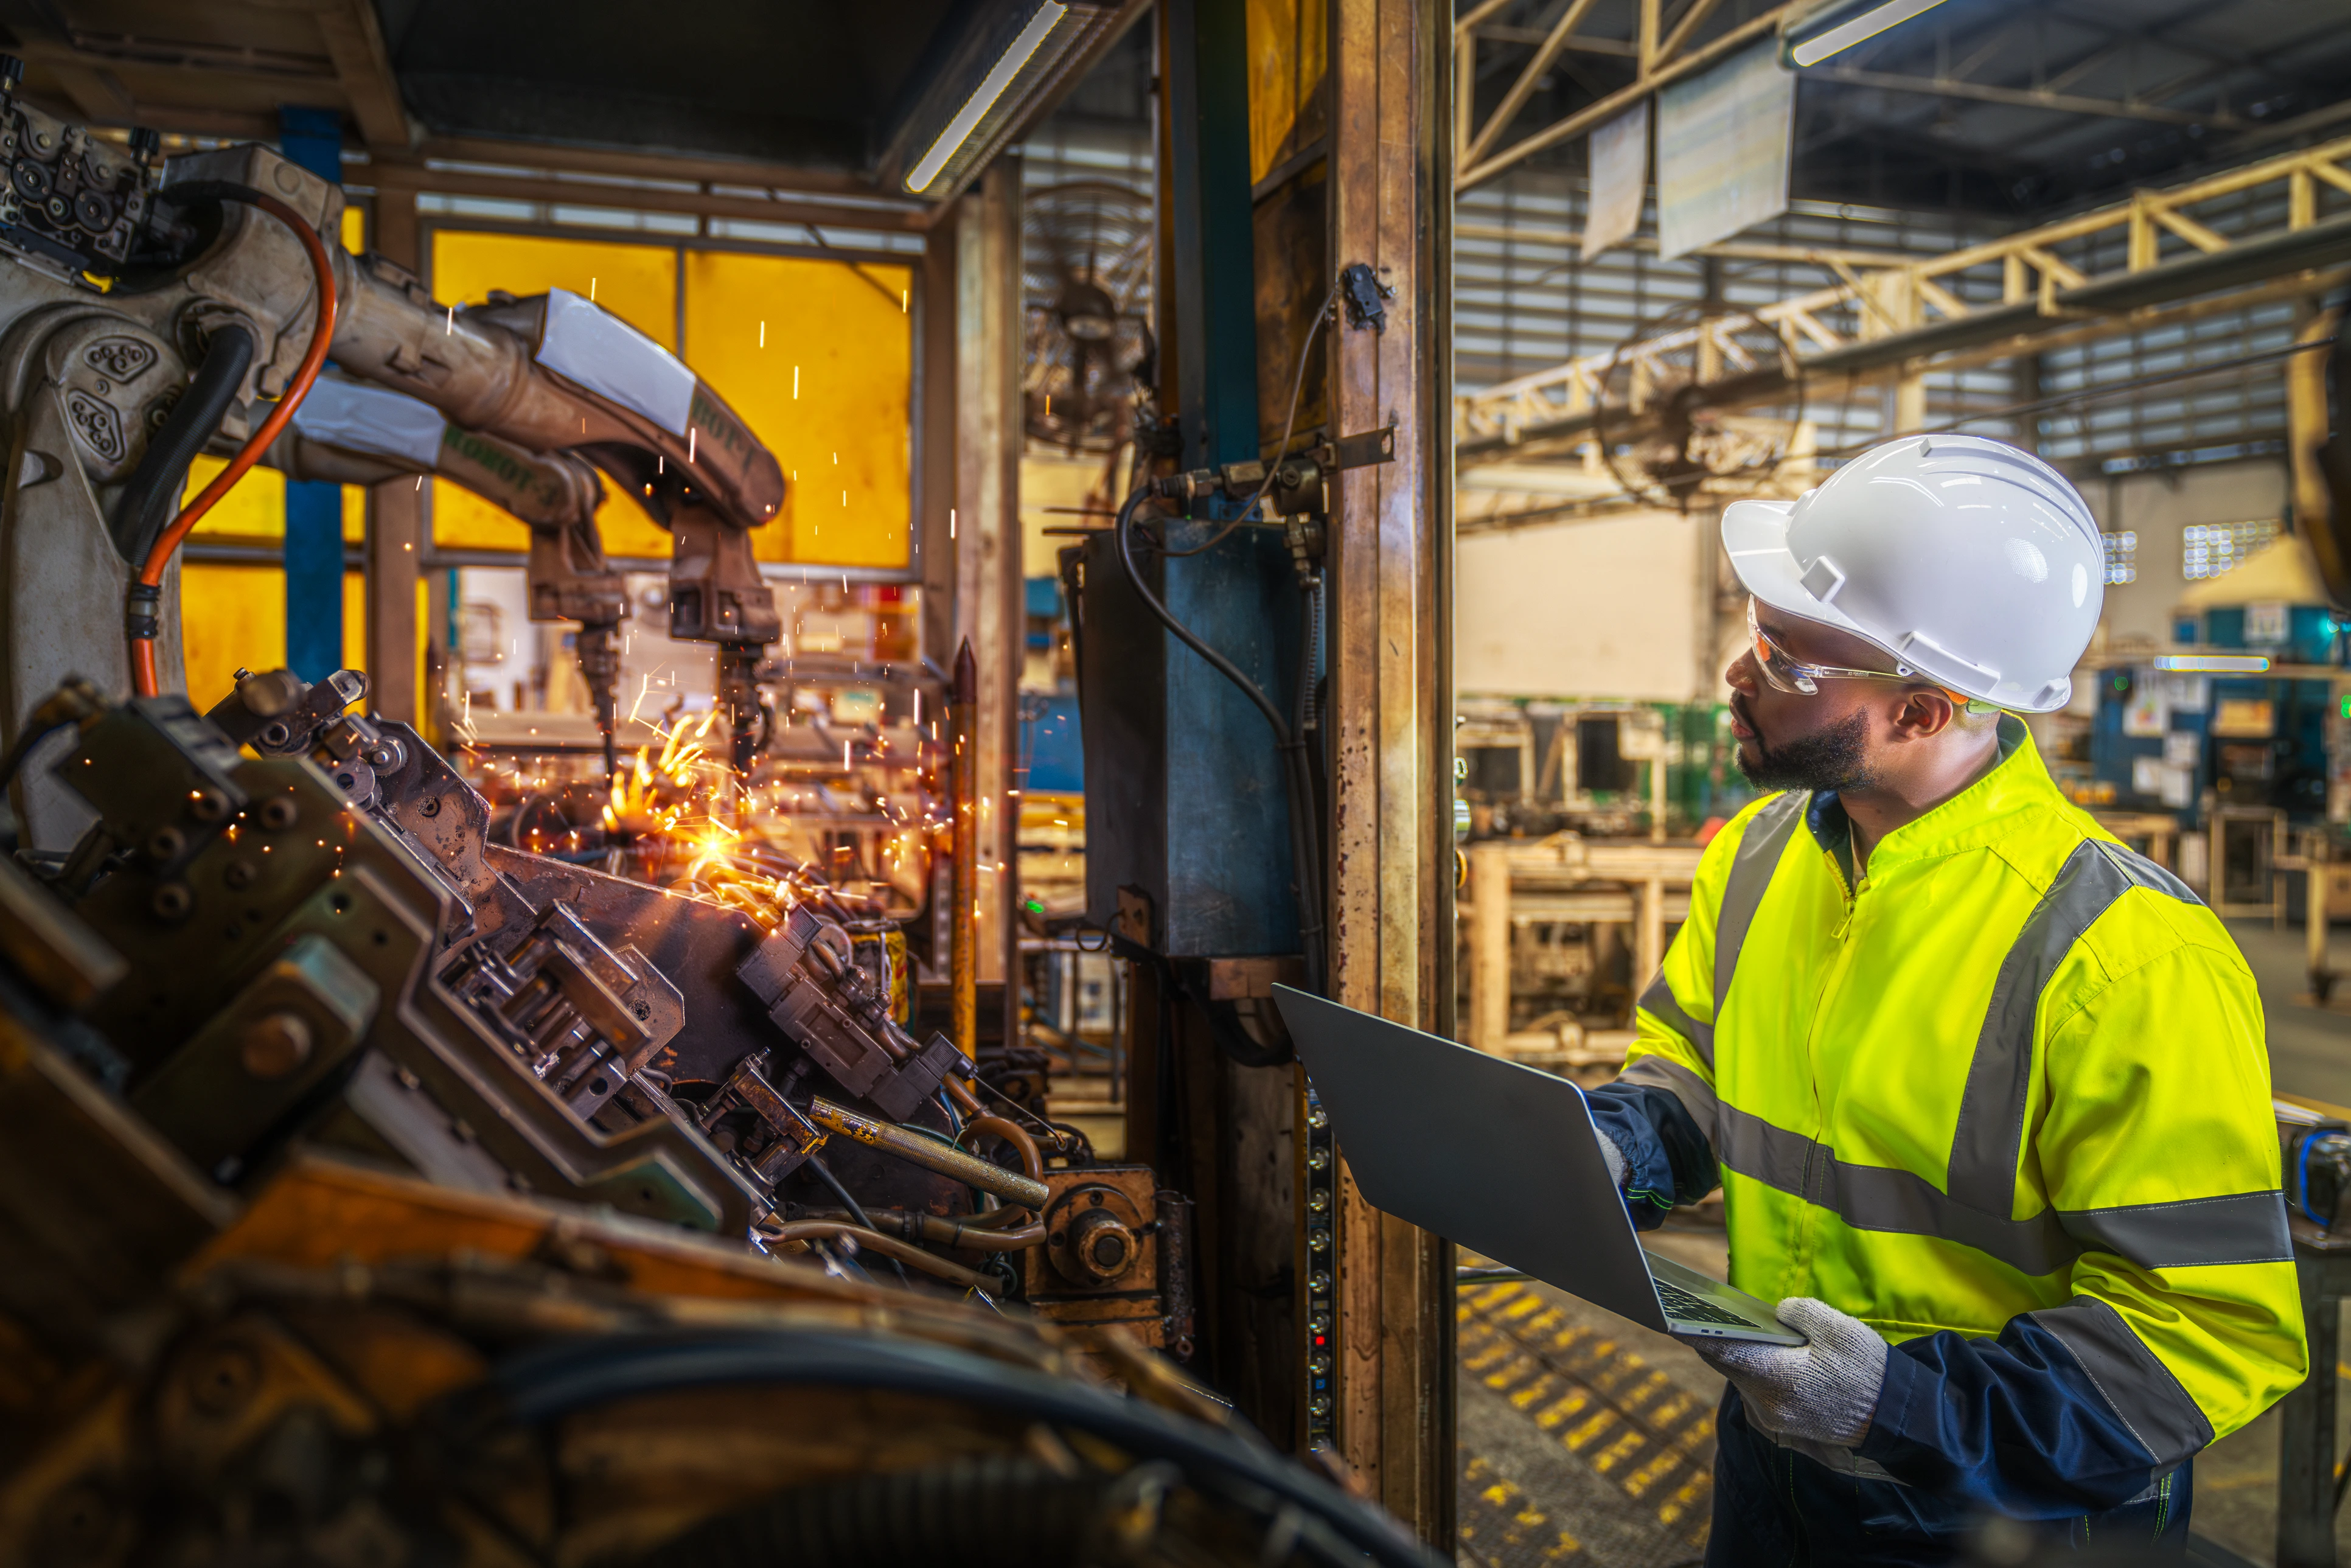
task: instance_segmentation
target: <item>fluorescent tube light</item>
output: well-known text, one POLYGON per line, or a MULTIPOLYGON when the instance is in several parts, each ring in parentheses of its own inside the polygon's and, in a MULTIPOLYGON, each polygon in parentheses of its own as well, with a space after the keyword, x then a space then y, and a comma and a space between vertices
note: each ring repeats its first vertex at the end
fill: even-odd
POLYGON ((2266 673, 2272 667, 2272 661, 2268 656, 2213 654, 2175 654, 2155 656, 2153 667, 2158 671, 2179 673, 2255 674, 2266 673))
POLYGON ((928 187, 988 111, 1068 10, 1068 5, 1047 0, 1010 45, 908 174, 904 182, 907 191, 918 193, 928 187))
POLYGON ((1810 37, 1792 37, 1788 58, 1797 68, 1810 67, 1934 8, 1942 0, 1889 0, 1884 4, 1873 5, 1840 23, 1810 37))

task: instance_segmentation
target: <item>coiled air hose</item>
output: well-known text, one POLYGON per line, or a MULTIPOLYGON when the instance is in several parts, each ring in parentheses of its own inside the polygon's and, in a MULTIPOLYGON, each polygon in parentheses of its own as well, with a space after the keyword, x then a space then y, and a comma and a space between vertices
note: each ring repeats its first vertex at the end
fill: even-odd
MULTIPOLYGON (((970 1404, 995 1416, 1086 1431, 1144 1464, 1164 1460, 1180 1471, 1186 1485, 1270 1521, 1307 1561, 1402 1568, 1437 1568, 1443 1560, 1409 1535, 1400 1523, 1309 1472, 1246 1431, 1218 1428, 1100 1388, 938 1344, 827 1332, 774 1331, 693 1336, 654 1333, 569 1339, 524 1352, 501 1363, 489 1384, 465 1396, 451 1414, 488 1438, 505 1422, 538 1427, 615 1402, 691 1389, 759 1385, 883 1391, 970 1404)), ((971 1549, 967 1535, 960 1551, 930 1560, 954 1562, 971 1549)))
POLYGON ((301 244, 312 266, 318 299, 309 344, 283 396, 228 465, 152 541, 136 577, 126 592, 125 621, 134 691, 141 695, 155 695, 160 688, 153 648, 158 631, 162 578, 173 553, 199 520, 253 467, 290 421, 324 365, 331 345, 339 302, 331 257, 315 230, 291 206, 268 193, 230 183, 198 182, 170 188, 165 194, 180 204, 208 200, 235 202, 260 209, 285 225, 301 244))
POLYGON ((1120 1536, 1156 1527, 1156 1492, 1181 1478, 1170 1466, 1144 1467, 1125 1477, 1063 1477, 1029 1459, 986 1455, 916 1470, 865 1475, 792 1489, 694 1528, 645 1557, 639 1568, 925 1568, 952 1563, 961 1568, 1071 1568, 1125 1561, 1120 1536))

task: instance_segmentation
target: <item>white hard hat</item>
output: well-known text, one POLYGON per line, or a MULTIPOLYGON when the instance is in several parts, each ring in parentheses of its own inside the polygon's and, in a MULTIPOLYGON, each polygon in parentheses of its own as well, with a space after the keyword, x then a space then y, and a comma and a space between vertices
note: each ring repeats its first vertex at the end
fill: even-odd
POLYGON ((1750 595, 1774 610, 1857 635, 1935 684, 2004 709, 2049 713, 2067 705, 2073 670, 2089 643, 2102 610, 2105 555, 2100 531, 2078 491, 2052 466, 2016 447, 1981 437, 1935 433, 1886 442, 1839 469, 1795 501, 1742 500, 1725 507, 1721 536, 1735 570, 1750 595))

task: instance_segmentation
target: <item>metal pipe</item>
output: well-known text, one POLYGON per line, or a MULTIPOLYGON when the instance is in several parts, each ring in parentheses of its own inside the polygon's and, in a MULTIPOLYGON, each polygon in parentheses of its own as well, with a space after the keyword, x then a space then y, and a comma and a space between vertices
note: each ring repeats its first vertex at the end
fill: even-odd
POLYGON ((1024 1171, 1031 1177, 1041 1182, 1044 1172, 1041 1154, 1034 1139, 1023 1129, 1008 1119, 992 1113, 983 1113, 972 1117, 966 1125, 965 1132, 967 1135, 986 1132, 994 1134, 1011 1145, 1019 1155, 1024 1171))
POLYGON ((816 1220, 793 1222, 760 1231, 763 1239, 808 1242, 819 1239, 846 1238, 854 1239, 861 1249, 870 1249, 929 1272, 967 1289, 993 1290, 995 1282, 987 1277, 939 1257, 912 1243, 844 1221, 816 1220))
MULTIPOLYGON (((876 1228, 892 1227, 909 1239, 935 1242, 960 1249, 984 1252, 998 1252, 1029 1249, 1044 1244, 1048 1235, 1042 1223, 1034 1220, 1018 1227, 991 1228, 971 1218, 948 1218, 918 1211, 882 1210, 867 1214, 876 1228)), ((1008 1214, 1019 1211, 1008 1209, 997 1212, 1008 1214)))
POLYGON ((1049 1187, 1040 1179, 1008 1171, 958 1148, 866 1116, 818 1096, 810 1101, 809 1117, 830 1131, 906 1160, 1007 1200, 1041 1212, 1050 1196, 1049 1187))
POLYGON ((950 795, 953 816, 950 934, 951 1025, 954 1042, 968 1060, 977 1061, 977 681, 975 657, 967 637, 960 647, 954 666, 950 721, 951 741, 950 795))

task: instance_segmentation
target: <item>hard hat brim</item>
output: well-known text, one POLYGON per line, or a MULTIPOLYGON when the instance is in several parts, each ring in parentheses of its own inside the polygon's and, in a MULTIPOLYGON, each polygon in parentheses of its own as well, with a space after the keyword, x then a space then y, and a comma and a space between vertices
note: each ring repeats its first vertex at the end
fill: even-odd
POLYGON ((1721 517, 1721 538, 1736 575, 1749 593, 1772 610, 1847 632, 1897 658, 1836 607, 1815 597, 1802 582, 1802 569, 1786 544, 1793 502, 1762 499, 1744 499, 1729 503, 1721 517))

